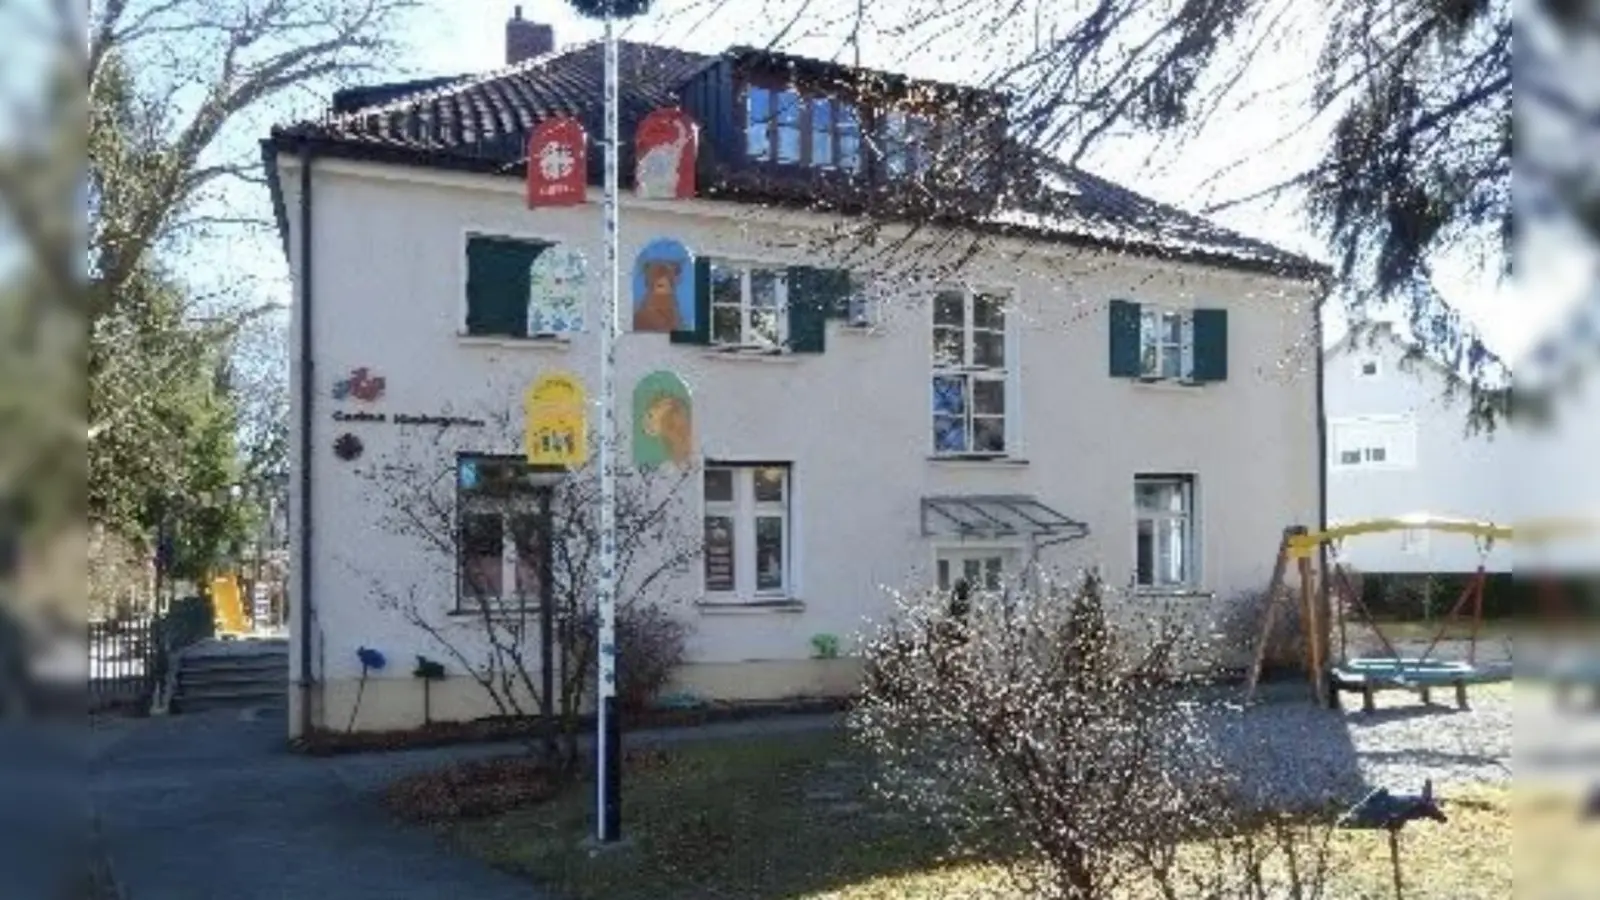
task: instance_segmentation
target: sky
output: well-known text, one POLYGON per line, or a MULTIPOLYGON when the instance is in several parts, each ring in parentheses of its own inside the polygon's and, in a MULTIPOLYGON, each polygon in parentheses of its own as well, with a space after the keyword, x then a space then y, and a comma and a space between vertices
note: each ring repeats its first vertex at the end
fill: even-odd
MULTIPOLYGON (((1208 204, 1248 195, 1291 174, 1320 153, 1324 134, 1319 126, 1301 127, 1294 117, 1305 105, 1304 87, 1320 41, 1319 4, 1298 3, 1308 17, 1296 27, 1263 31, 1262 56, 1204 131, 1161 145, 1141 135, 1113 135, 1084 161, 1084 167, 1145 194, 1193 212, 1202 212, 1208 204)), ((1447 261, 1437 269, 1436 284, 1442 295, 1480 329, 1487 344, 1505 359, 1516 359, 1592 282, 1598 267, 1594 256, 1556 235, 1540 244, 1542 264, 1519 271, 1519 284, 1505 284, 1463 259, 1447 261)), ((490 71, 504 63, 504 24, 519 4, 524 18, 553 24, 558 46, 599 38, 601 24, 576 16, 563 0, 437 0, 428 12, 415 16, 397 38, 408 48, 400 78, 490 71)), ((736 44, 763 44, 785 27, 799 0, 657 0, 651 13, 619 26, 623 36, 712 53, 736 44)), ((956 32, 933 46, 917 50, 890 32, 911 7, 911 0, 867 3, 870 26, 864 30, 860 49, 862 65, 941 80, 972 83, 995 61, 974 48, 985 45, 1001 56, 1027 35, 987 35, 982 43, 956 32)), ((1232 207, 1211 217, 1220 224, 1322 260, 1329 255, 1293 202, 1232 207)), ((790 28, 781 48, 801 55, 851 60, 844 37, 857 8, 856 0, 813 0, 805 24, 790 28)), ((234 249, 243 267, 273 292, 289 292, 277 241, 270 236, 240 242, 234 249)), ((920 7, 952 0, 914 0, 920 7)))

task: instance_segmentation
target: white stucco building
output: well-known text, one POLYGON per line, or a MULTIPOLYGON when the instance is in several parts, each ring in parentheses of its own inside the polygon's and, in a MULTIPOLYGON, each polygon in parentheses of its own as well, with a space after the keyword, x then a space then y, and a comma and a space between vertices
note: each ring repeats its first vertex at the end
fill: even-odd
MULTIPOLYGON (((1264 586, 1284 526, 1318 523, 1320 511, 1316 311, 1320 267, 1091 177, 1014 154, 1000 127, 961 138, 962 123, 867 90, 859 72, 748 50, 710 56, 624 43, 624 136, 643 110, 679 104, 701 124, 697 199, 640 201, 631 191, 631 152, 624 152, 621 251, 626 305, 636 253, 651 240, 669 236, 696 253, 698 331, 632 333, 625 313, 617 354, 622 465, 630 465, 631 387, 658 369, 677 373, 693 395, 692 476, 671 502, 692 530, 732 535, 662 586, 691 630, 680 689, 730 699, 848 692, 858 675, 850 636, 890 606, 883 589, 1016 573, 1030 557, 1049 567, 1097 566, 1123 602, 1167 608, 1208 629, 1238 592, 1264 586), (942 127, 946 142, 993 139, 994 160, 961 218, 911 236, 870 198, 899 201, 940 170, 924 153, 942 127), (838 235, 864 208, 885 223, 874 249, 838 235), (815 635, 838 636, 839 658, 816 658, 815 635)), ((411 659, 444 654, 381 598, 405 595, 438 627, 470 641, 476 618, 459 614, 464 569, 504 587, 523 583, 515 521, 463 526, 455 558, 386 529, 383 466, 398 455, 429 459, 460 487, 456 522, 473 513, 471 486, 493 464, 521 465, 522 394, 539 375, 559 370, 596 384, 602 241, 597 143, 591 143, 588 203, 532 212, 523 203, 526 132, 552 110, 575 112, 599 135, 600 47, 588 44, 531 58, 487 75, 344 94, 330 118, 278 129, 265 144, 296 288, 292 730, 345 727, 360 679, 357 647, 379 648, 392 663, 368 680, 356 728, 414 727, 423 713, 411 659), (551 339, 525 334, 528 261, 557 241, 590 260, 584 330, 551 339), (349 390, 355 369, 382 392, 349 390)), ((432 690, 434 719, 491 714, 479 688, 458 673, 432 690)), ((964 89, 921 86, 969 102, 995 100, 964 89)))
MULTIPOLYGON (((1470 392, 1464 380, 1434 358, 1418 353, 1386 323, 1353 331, 1324 351, 1324 407, 1327 418, 1328 516, 1330 525, 1419 514, 1509 524, 1516 515, 1518 441, 1506 422, 1493 431, 1469 428, 1470 392)), ((1349 539, 1340 548, 1340 558, 1361 571, 1379 573, 1436 573, 1473 571, 1479 563, 1479 545, 1470 537, 1421 530, 1380 533, 1349 539)), ((1514 560, 1510 546, 1489 548, 1484 560, 1488 571, 1510 571, 1514 560)))

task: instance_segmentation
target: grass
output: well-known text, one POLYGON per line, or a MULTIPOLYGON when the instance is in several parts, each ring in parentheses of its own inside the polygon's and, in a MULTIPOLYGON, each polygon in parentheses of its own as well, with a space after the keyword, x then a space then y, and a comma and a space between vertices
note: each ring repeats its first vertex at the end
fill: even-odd
MULTIPOLYGON (((472 853, 503 867, 523 872, 570 898, 686 898, 822 896, 874 878, 939 869, 943 844, 931 830, 897 817, 871 800, 859 784, 833 787, 831 782, 859 782, 858 759, 837 733, 822 733, 751 741, 690 744, 671 748, 660 766, 626 774, 623 787, 624 846, 591 854, 593 785, 573 789, 542 806, 455 827, 453 837, 472 853)), ((840 894, 851 898, 880 896, 869 892, 840 894)))
MULTIPOLYGON (((947 857, 940 834, 880 805, 868 794, 856 751, 835 733, 687 745, 671 749, 659 766, 630 774, 624 784, 624 846, 592 852, 592 785, 577 786, 542 806, 449 827, 450 837, 470 853, 500 867, 523 873, 566 898, 806 898, 838 900, 883 900, 898 898, 1014 897, 999 861, 947 857)), ((1511 810, 1505 791, 1478 789, 1468 792, 1441 792, 1449 824, 1416 823, 1401 836, 1407 900, 1466 900, 1511 896, 1511 810)), ((1330 851, 1337 871, 1334 898, 1392 897, 1387 839, 1382 833, 1338 831, 1330 851)))

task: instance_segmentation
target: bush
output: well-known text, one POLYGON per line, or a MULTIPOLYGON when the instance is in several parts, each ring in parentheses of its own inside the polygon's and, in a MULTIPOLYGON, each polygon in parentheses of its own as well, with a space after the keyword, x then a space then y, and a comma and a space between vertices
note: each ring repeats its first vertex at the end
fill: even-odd
POLYGON ((1228 773, 1205 737, 1206 703, 1175 689, 1186 683, 1175 662, 1192 657, 1180 628, 1161 621, 1115 624, 1107 618, 1102 584, 1088 576, 1075 588, 1048 581, 1041 589, 1015 588, 1006 593, 976 591, 964 616, 952 617, 940 592, 902 596, 891 620, 874 629, 865 645, 863 694, 848 718, 853 734, 874 755, 876 791, 954 839, 958 850, 994 857, 1025 850, 1030 865, 1007 868, 1022 893, 1032 897, 1085 900, 1109 897, 1140 868, 1133 854, 1170 851, 1200 827, 1229 790, 1228 773))
POLYGON ((675 669, 683 663, 686 651, 687 627, 661 606, 650 604, 636 604, 619 611, 616 626, 618 653, 618 701, 623 711, 635 713, 645 710, 666 687, 675 669))
MULTIPOLYGON (((1287 591, 1280 598, 1262 657, 1263 675, 1304 671, 1305 643, 1303 613, 1297 596, 1291 597, 1287 591)), ((1263 590, 1244 591, 1232 599, 1226 606, 1226 622, 1222 630, 1223 641, 1229 645, 1247 648, 1251 662, 1261 640, 1268 593, 1263 590)))

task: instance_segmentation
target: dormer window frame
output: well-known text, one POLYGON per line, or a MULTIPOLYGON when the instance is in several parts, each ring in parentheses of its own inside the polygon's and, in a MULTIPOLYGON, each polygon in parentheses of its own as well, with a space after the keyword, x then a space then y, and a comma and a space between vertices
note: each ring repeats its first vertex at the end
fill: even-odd
POLYGON ((755 72, 742 75, 737 89, 736 116, 742 146, 741 157, 745 164, 790 168, 857 176, 864 174, 871 163, 868 153, 869 120, 859 103, 848 92, 809 86, 785 75, 755 72), (757 91, 766 97, 767 111, 761 153, 751 138, 758 96, 757 91), (785 152, 784 139, 793 133, 794 149, 792 156, 785 152), (818 128, 819 113, 824 111, 828 121, 825 127, 818 128), (826 147, 826 161, 818 162, 818 147, 826 147), (854 154, 854 165, 842 165, 841 161, 854 154), (793 104, 784 104, 781 99, 787 96, 795 98, 793 104), (826 143, 817 141, 825 134, 826 143))

